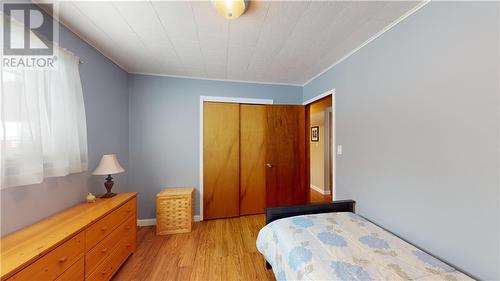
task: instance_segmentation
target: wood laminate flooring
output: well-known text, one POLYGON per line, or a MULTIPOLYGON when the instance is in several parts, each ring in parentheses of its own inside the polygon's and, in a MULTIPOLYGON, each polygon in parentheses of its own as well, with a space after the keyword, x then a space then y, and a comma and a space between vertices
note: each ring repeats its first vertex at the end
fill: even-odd
POLYGON ((272 270, 266 270, 264 260, 261 254, 257 251, 255 243, 258 232, 265 224, 265 215, 254 215, 234 218, 211 220, 195 223, 191 233, 160 236, 156 236, 154 227, 139 227, 138 232, 138 244, 137 251, 126 262, 113 279, 113 281, 130 280, 149 280, 153 281, 174 280, 198 280, 207 281, 226 280, 230 281, 243 280, 275 280, 272 270))
POLYGON ((324 203, 331 202, 332 200, 332 196, 330 195, 324 195, 312 189, 310 189, 310 203, 324 203))

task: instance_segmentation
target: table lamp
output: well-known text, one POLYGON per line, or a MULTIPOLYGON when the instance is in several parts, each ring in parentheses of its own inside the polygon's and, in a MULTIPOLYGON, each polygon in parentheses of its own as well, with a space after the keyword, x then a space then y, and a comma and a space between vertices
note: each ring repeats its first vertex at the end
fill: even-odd
POLYGON ((116 195, 116 193, 112 193, 111 190, 114 184, 113 179, 110 175, 121 173, 125 171, 119 163, 117 159, 116 154, 109 154, 107 155, 103 155, 97 168, 93 171, 92 175, 107 175, 104 185, 107 191, 101 198, 110 198, 116 195))

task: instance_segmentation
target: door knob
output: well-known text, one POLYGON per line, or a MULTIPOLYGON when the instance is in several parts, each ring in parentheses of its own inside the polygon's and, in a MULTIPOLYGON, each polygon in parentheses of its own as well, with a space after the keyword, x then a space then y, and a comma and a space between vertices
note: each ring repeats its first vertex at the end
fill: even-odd
POLYGON ((272 168, 274 166, 272 164, 268 163, 267 163, 264 165, 268 168, 272 168))

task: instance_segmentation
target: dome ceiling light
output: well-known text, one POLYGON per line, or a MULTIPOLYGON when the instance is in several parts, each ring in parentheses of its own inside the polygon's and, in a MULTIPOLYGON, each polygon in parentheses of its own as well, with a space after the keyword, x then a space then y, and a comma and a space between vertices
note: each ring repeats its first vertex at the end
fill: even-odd
POLYGON ((248 1, 242 0, 214 0, 213 3, 218 13, 223 16, 227 19, 235 19, 242 15, 246 10, 248 7, 248 1))

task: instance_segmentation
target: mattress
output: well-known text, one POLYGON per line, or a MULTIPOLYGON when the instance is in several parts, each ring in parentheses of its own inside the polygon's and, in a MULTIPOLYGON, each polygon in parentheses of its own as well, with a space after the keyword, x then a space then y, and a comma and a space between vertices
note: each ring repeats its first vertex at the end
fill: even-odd
POLYGON ((271 265, 277 280, 410 280, 473 280, 468 276, 361 217, 353 213, 328 213, 290 217, 274 221, 267 225, 259 232, 256 244, 258 249, 271 265))

